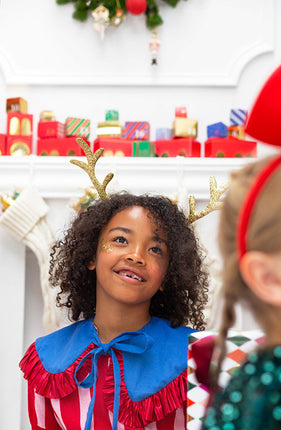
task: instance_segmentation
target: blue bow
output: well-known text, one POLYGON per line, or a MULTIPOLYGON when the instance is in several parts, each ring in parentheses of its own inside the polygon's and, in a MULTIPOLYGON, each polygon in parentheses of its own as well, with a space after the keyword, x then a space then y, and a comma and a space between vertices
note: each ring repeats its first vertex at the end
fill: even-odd
POLYGON ((93 341, 97 347, 88 352, 83 358, 79 364, 75 372, 74 377, 77 385, 84 388, 89 388, 93 386, 93 395, 88 409, 86 422, 84 430, 90 430, 95 402, 96 388, 96 383, 98 375, 98 369, 97 364, 100 356, 108 354, 112 356, 114 379, 114 398, 113 417, 112 430, 117 430, 118 417, 120 401, 120 391, 121 379, 119 363, 113 348, 118 350, 135 354, 141 354, 151 347, 154 342, 152 337, 142 332, 125 332, 112 340, 106 344, 102 344, 97 334, 95 333, 93 341), (87 377, 80 383, 77 379, 77 373, 89 356, 92 360, 92 366, 91 371, 87 377))

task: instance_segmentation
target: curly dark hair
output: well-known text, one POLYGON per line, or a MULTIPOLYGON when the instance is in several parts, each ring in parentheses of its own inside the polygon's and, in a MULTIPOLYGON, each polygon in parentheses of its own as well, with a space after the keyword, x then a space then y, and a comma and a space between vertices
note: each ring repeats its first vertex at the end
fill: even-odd
POLYGON ((49 274, 51 285, 61 287, 57 297, 58 306, 66 306, 70 311, 70 318, 75 321, 82 318, 86 319, 94 316, 96 304, 96 271, 87 269, 95 254, 96 254, 100 232, 115 214, 129 207, 140 206, 148 210, 149 215, 156 223, 156 229, 163 227, 167 233, 169 254, 169 262, 167 272, 164 279, 163 291, 159 291, 152 297, 150 307, 150 315, 170 320, 172 328, 181 325, 189 325, 198 330, 203 330, 205 326, 203 310, 207 302, 208 282, 208 276, 203 266, 203 254, 192 228, 188 225, 184 213, 169 198, 161 196, 143 195, 138 196, 124 192, 111 195, 109 200, 97 200, 83 212, 76 217, 62 239, 56 241, 52 248, 49 274))

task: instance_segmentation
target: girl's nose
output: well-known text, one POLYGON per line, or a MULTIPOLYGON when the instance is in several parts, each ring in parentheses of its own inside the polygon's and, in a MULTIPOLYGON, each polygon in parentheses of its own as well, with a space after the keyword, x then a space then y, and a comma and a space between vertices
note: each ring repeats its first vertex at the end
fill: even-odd
POLYGON ((128 253, 126 257, 126 260, 134 263, 137 264, 143 265, 144 263, 144 259, 141 253, 137 250, 134 251, 129 253, 128 253))

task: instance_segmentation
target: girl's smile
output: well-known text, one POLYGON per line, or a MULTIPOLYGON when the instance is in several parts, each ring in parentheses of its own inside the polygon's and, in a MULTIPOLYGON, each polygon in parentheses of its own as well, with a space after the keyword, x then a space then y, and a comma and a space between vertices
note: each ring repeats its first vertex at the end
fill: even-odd
POLYGON ((162 227, 160 228, 153 218, 148 217, 148 210, 138 206, 133 206, 121 211, 114 216, 100 234, 99 244, 95 261, 88 266, 90 270, 96 269, 97 283, 96 282, 97 300, 97 304, 99 299, 111 301, 118 303, 137 305, 144 305, 149 308, 151 298, 161 288, 167 270, 169 259, 169 254, 167 246, 167 236, 162 227))

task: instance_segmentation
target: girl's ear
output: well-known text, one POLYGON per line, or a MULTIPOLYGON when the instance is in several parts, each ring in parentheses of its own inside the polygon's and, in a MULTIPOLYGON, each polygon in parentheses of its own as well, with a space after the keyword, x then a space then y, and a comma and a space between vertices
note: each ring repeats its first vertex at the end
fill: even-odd
POLYGON ((244 280, 248 286, 261 300, 272 305, 281 307, 281 263, 281 255, 270 255, 257 251, 248 251, 242 258, 240 262, 240 271, 244 280))
POLYGON ((91 261, 88 266, 88 269, 91 270, 95 270, 96 267, 95 262, 96 261, 91 261))

